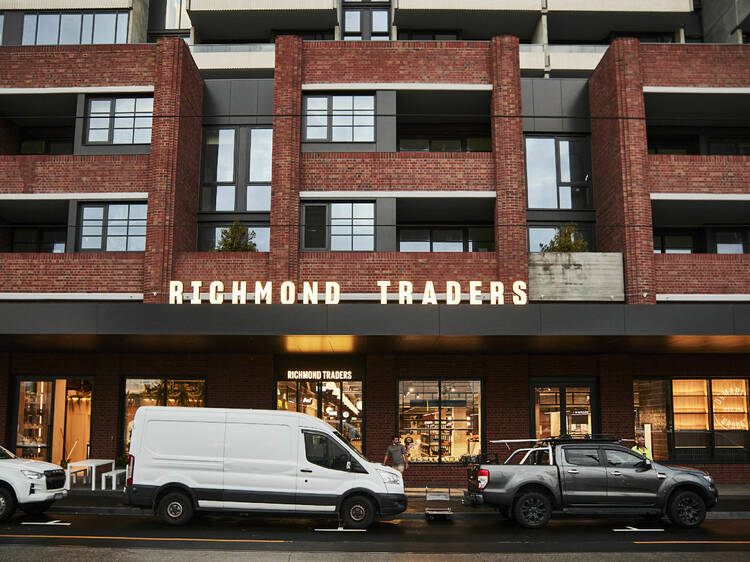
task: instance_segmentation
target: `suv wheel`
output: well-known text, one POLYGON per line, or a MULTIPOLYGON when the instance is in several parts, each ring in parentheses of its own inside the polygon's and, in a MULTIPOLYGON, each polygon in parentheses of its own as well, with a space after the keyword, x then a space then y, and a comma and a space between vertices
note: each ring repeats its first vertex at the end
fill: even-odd
POLYGON ((353 496, 344 502, 341 509, 341 517, 345 525, 350 528, 363 529, 369 527, 375 520, 376 515, 375 510, 375 506, 371 500, 363 496, 353 496))
POLYGON ((192 519, 194 511, 193 502, 185 493, 179 492, 171 492, 162 497, 158 504, 157 512, 164 522, 173 525, 183 525, 187 523, 192 519))
POLYGON ((705 518, 706 514, 706 507, 705 502, 699 494, 691 491, 683 491, 675 494, 671 500, 668 509, 669 519, 676 525, 683 528, 694 528, 699 526, 705 518))
POLYGON ((3 521, 7 519, 12 515, 15 510, 15 499, 13 493, 8 489, 4 487, 0 487, 0 521, 3 521))
POLYGON ((547 495, 539 492, 526 492, 517 498, 513 510, 513 514, 516 521, 523 527, 531 529, 535 529, 544 527, 550 519, 552 510, 550 501, 547 495))

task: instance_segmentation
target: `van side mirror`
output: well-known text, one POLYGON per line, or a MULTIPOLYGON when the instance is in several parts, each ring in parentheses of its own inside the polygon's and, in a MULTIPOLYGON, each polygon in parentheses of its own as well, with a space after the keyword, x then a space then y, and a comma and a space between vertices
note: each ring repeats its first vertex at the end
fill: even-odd
POLYGON ((351 471, 352 467, 352 463, 351 460, 347 460, 346 465, 346 469, 347 471, 351 471))
POLYGON ((640 468, 647 470, 651 469, 652 465, 652 462, 648 459, 643 459, 639 464, 640 468))

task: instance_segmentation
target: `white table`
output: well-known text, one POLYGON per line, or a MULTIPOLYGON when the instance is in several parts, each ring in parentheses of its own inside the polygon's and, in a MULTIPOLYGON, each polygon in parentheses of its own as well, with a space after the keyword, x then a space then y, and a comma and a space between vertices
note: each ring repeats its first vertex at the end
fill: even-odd
POLYGON ((79 461, 73 461, 69 463, 66 469, 66 488, 70 490, 70 475, 72 466, 73 467, 85 468, 91 471, 91 488, 93 492, 95 490, 96 472, 97 467, 101 466, 110 465, 110 470, 114 470, 115 466, 115 460, 111 459, 86 459, 79 461))

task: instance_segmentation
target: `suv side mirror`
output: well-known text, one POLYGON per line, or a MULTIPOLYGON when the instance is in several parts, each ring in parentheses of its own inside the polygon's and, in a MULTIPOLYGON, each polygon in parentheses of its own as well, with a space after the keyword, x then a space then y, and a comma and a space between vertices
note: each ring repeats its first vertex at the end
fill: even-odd
POLYGON ((644 459, 639 463, 639 467, 645 470, 649 470, 652 466, 652 462, 648 459, 644 459))
POLYGON ((346 463, 346 469, 347 471, 351 471, 352 469, 352 463, 350 458, 346 463))

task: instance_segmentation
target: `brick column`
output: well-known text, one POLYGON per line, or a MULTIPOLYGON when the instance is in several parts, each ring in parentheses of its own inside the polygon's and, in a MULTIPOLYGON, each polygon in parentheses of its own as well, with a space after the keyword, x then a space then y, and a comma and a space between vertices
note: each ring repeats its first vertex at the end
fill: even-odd
POLYGON ((91 358, 95 361, 96 371, 92 393, 91 454, 91 458, 109 458, 114 459, 119 453, 118 448, 122 429, 119 425, 121 421, 120 414, 121 408, 120 399, 121 377, 121 356, 117 354, 99 354, 91 358))
POLYGON ((653 252, 653 235, 650 201, 647 184, 647 145, 645 119, 645 109, 639 60, 639 42, 635 39, 618 39, 613 42, 589 81, 594 198, 597 220, 598 250, 604 252, 623 252, 626 303, 655 303, 653 252))
POLYGON ((196 247, 196 217, 198 202, 203 84, 202 79, 185 43, 180 38, 167 38, 158 40, 156 51, 154 109, 150 162, 152 184, 148 202, 148 224, 144 270, 144 302, 165 303, 168 296, 168 283, 172 276, 174 252, 194 251, 196 247))
POLYGON ((285 280, 297 280, 299 271, 299 194, 301 178, 300 160, 302 97, 301 93, 303 44, 301 38, 294 36, 283 36, 276 39, 274 82, 273 157, 272 194, 270 219, 271 227, 269 277, 276 284, 285 280))
POLYGON ((496 209, 496 250, 498 258, 498 277, 505 282, 506 303, 512 298, 512 281, 519 280, 528 281, 527 235, 526 230, 526 193, 524 163, 524 147, 518 38, 505 36, 493 38, 491 44, 491 68, 493 89, 491 103, 491 117, 493 152, 495 161, 496 209))

